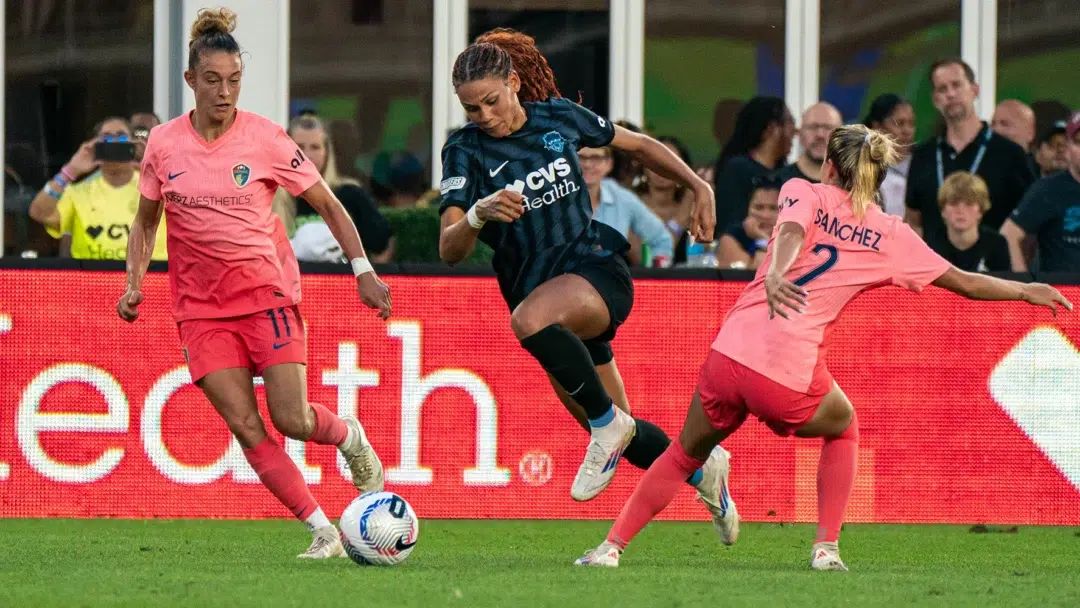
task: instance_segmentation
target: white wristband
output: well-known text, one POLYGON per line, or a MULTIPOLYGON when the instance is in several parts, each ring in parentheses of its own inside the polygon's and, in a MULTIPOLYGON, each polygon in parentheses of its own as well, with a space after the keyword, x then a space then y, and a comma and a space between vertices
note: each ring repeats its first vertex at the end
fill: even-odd
POLYGON ((351 260, 351 265, 355 276, 358 277, 364 273, 375 272, 368 258, 358 257, 351 260))
POLYGON ((486 221, 479 218, 477 214, 475 205, 468 210, 466 214, 466 218, 471 227, 475 229, 479 230, 485 225, 486 221))

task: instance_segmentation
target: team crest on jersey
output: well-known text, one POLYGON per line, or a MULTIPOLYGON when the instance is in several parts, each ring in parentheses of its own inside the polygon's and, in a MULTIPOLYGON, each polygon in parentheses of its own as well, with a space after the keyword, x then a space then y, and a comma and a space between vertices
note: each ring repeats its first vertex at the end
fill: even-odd
POLYGON ((562 153, 565 147, 566 141, 558 131, 550 131, 541 138, 546 149, 557 153, 562 153))
POLYGON ((249 181, 251 170, 246 164, 237 164, 232 169, 232 176, 237 186, 243 188, 249 181))

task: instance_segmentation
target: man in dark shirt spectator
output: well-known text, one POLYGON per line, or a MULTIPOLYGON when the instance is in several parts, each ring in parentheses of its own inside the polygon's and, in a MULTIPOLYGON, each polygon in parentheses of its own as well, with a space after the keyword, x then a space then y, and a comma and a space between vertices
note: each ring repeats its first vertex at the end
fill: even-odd
POLYGON ((995 230, 999 229, 1034 180, 1033 172, 1027 162, 1025 150, 1015 143, 992 131, 989 125, 980 120, 975 110, 975 100, 979 92, 972 69, 960 59, 951 58, 935 62, 930 71, 934 105, 943 116, 946 127, 944 135, 923 142, 914 149, 907 183, 905 220, 914 228, 922 230, 924 237, 945 232, 937 200, 937 190, 949 174, 961 170, 979 175, 987 182, 992 208, 982 217, 982 223, 995 230))
POLYGON ((971 272, 1010 271, 1009 247, 1003 236, 998 232, 980 224, 980 220, 991 207, 990 197, 985 181, 977 175, 962 171, 958 171, 948 176, 938 190, 939 204, 946 229, 944 233, 927 235, 927 242, 932 249, 959 269, 971 272))
POLYGON ((826 154, 828 139, 833 130, 842 125, 842 116, 836 108, 827 102, 820 102, 810 106, 803 114, 798 131, 798 136, 802 151, 795 163, 782 167, 777 174, 781 183, 793 178, 800 178, 815 183, 820 182, 822 164, 826 154))
POLYGON ((1009 219, 1005 221, 1001 231, 1009 243, 1014 272, 1026 272, 1028 268, 1027 261, 1022 253, 1025 249, 1025 239, 1030 235, 1036 238, 1041 272, 1077 272, 1080 268, 1080 113, 1075 113, 1068 122, 1066 128, 1066 155, 1069 169, 1038 181, 1032 186, 1009 219))

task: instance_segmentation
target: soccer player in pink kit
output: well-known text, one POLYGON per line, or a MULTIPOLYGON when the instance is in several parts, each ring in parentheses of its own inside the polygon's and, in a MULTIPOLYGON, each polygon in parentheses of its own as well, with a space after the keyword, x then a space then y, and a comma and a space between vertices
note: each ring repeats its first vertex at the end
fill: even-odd
MULTIPOLYGON (((860 124, 836 129, 829 138, 821 185, 794 178, 782 186, 780 212, 763 265, 729 312, 704 363, 681 435, 648 470, 618 517, 605 542, 575 562, 579 565, 617 567, 623 549, 646 524, 672 500, 688 473, 700 467, 715 446, 737 430, 750 413, 759 418, 779 436, 824 437, 818 471, 818 528, 809 566, 816 570, 847 570, 839 556, 837 541, 856 474, 858 422, 852 405, 824 365, 828 336, 841 310, 862 291, 893 284, 917 292, 931 284, 977 300, 1014 300, 1051 308, 1055 315, 1057 303, 1071 310, 1071 303, 1049 285, 1020 283, 961 271, 933 252, 900 218, 885 214, 877 204, 880 184, 897 157, 893 140, 860 124)), ((726 545, 737 541, 739 520, 724 477, 722 490, 723 506, 730 514, 717 529, 726 545)))
POLYGON ((313 543, 301 558, 325 558, 345 555, 339 535, 313 497, 295 463, 266 431, 253 389, 253 374, 264 378, 268 408, 275 428, 288 438, 339 447, 347 462, 355 485, 362 492, 383 488, 383 468, 356 418, 342 418, 306 398, 306 334, 298 308, 300 297, 299 269, 280 219, 271 213, 272 198, 279 186, 307 200, 322 216, 352 262, 361 301, 385 319, 392 312, 389 291, 371 269, 354 224, 314 167, 280 126, 259 115, 237 109, 242 69, 239 46, 232 35, 237 15, 225 8, 201 11, 192 27, 186 81, 195 94, 195 110, 152 129, 145 152, 139 185, 140 205, 130 236, 127 263, 127 290, 118 303, 118 314, 133 323, 142 300, 141 285, 151 257, 157 227, 164 210, 168 228, 169 270, 174 315, 191 376, 225 421, 260 480, 313 533, 313 543))

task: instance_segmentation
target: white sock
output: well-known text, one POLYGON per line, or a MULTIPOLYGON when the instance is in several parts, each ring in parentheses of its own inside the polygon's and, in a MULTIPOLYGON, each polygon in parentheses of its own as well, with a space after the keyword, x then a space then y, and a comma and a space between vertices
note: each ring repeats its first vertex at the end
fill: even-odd
POLYGON ((306 519, 303 521, 309 532, 313 532, 318 529, 331 526, 331 523, 328 519, 323 511, 320 507, 306 519))

